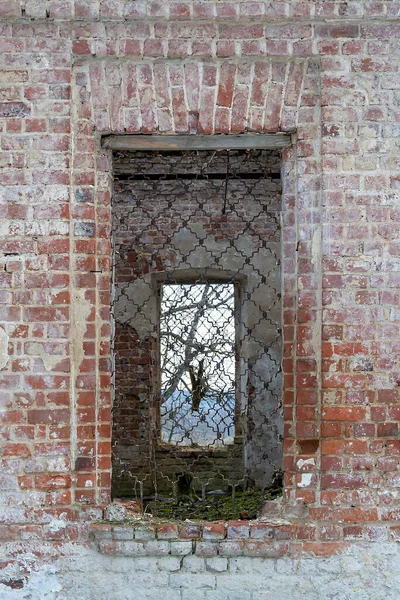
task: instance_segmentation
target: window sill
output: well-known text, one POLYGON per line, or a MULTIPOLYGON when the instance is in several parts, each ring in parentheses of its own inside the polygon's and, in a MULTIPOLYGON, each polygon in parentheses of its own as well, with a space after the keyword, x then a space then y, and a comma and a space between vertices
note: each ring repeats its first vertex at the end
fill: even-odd
POLYGON ((91 535, 101 553, 109 555, 132 556, 161 556, 168 555, 183 556, 189 554, 208 557, 220 555, 225 557, 248 556, 275 558, 292 555, 297 545, 292 543, 296 538, 296 526, 282 519, 272 518, 247 521, 209 522, 205 521, 169 522, 158 520, 147 521, 138 519, 134 521, 122 521, 117 523, 103 522, 91 523, 91 535))

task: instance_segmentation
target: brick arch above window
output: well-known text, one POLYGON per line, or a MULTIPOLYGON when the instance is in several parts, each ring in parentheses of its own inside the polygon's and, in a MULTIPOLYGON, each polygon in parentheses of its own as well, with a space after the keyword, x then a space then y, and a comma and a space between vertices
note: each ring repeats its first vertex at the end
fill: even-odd
POLYGON ((226 133, 295 131, 303 84, 309 61, 302 59, 263 59, 225 60, 209 62, 188 59, 183 61, 110 61, 92 62, 87 70, 87 90, 91 95, 95 128, 103 132, 201 134, 226 133))

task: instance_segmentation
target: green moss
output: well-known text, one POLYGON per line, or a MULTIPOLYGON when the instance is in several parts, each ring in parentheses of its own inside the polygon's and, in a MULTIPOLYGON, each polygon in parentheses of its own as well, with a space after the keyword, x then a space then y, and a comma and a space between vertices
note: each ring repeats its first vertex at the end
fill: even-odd
POLYGON ((207 520, 211 521, 220 520, 254 519, 260 516, 262 507, 264 501, 274 499, 282 494, 281 488, 267 490, 264 494, 258 490, 249 490, 242 492, 236 492, 235 496, 219 496, 209 495, 203 500, 195 496, 187 497, 176 503, 171 500, 166 500, 149 503, 145 508, 145 513, 150 513, 154 516, 174 520, 194 519, 195 520, 207 520))

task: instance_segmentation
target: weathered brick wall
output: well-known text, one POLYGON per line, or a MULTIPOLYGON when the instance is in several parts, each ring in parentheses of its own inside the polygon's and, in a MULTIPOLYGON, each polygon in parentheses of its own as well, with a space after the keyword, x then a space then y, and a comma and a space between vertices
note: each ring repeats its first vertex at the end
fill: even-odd
POLYGON ((57 552, 69 553, 72 543, 87 544, 86 521, 99 516, 110 495, 110 228, 111 156, 100 147, 100 133, 135 133, 294 132, 294 145, 285 152, 283 177, 284 241, 283 245, 285 374, 285 515, 293 520, 297 549, 328 555, 360 541, 382 542, 398 537, 399 442, 398 438, 399 258, 399 30, 400 3, 395 1, 209 2, 46 1, 0 2, 0 103, 2 183, 0 195, 2 270, 0 274, 0 396, 2 408, 1 536, 9 541, 6 554, 29 572, 29 564, 17 556, 33 550, 50 562, 57 552), (42 546, 42 537, 55 543, 42 546))

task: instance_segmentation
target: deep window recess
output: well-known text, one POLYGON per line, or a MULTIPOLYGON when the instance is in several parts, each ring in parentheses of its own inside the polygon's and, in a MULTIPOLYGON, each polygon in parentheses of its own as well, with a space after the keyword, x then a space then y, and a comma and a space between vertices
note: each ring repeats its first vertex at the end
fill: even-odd
POLYGON ((168 517, 229 518, 256 517, 263 497, 271 497, 271 488, 278 488, 282 455, 282 434, 280 216, 281 207, 280 154, 277 150, 226 150, 218 151, 118 152, 114 153, 115 189, 112 206, 114 263, 113 300, 114 334, 113 495, 140 499, 144 513, 168 517))

